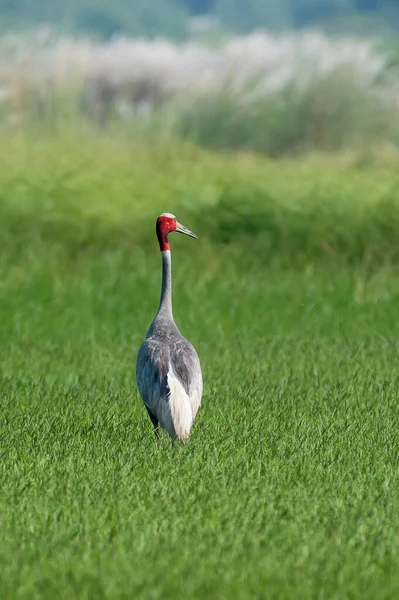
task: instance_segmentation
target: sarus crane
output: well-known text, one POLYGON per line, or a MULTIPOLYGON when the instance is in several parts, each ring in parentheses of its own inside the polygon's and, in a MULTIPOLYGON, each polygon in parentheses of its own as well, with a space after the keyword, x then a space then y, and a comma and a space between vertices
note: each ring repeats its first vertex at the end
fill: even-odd
POLYGON ((159 426, 163 427, 172 438, 182 440, 188 438, 202 398, 203 384, 200 363, 197 353, 192 344, 183 337, 175 323, 172 312, 172 289, 171 254, 168 235, 175 231, 194 238, 198 237, 177 221, 175 216, 169 213, 163 213, 158 218, 156 224, 156 232, 162 256, 162 279, 161 296, 158 311, 139 350, 136 367, 136 378, 139 391, 153 425, 156 436, 159 437, 159 426))

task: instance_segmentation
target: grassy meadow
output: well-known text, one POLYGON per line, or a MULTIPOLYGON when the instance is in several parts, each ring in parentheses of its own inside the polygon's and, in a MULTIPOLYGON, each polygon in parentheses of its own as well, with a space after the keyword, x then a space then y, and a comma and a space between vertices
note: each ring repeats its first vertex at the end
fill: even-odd
POLYGON ((399 182, 398 155, 385 151, 276 161, 247 154, 214 154, 180 142, 139 143, 108 134, 70 131, 58 136, 3 136, 0 142, 0 330, 1 352, 0 451, 1 455, 0 560, 0 598, 14 600, 216 598, 220 599, 287 598, 387 599, 399 596, 399 527, 398 432, 399 182), (158 449, 135 383, 135 355, 159 304, 161 265, 154 230, 157 215, 168 210, 198 235, 198 240, 172 236, 174 309, 177 324, 198 349, 204 374, 204 397, 189 444, 172 446, 165 434, 158 449))

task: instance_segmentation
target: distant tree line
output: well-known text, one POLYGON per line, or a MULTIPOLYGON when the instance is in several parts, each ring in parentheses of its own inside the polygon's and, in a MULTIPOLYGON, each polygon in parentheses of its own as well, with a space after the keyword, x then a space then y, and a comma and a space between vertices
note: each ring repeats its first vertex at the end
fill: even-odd
POLYGON ((189 17, 209 15, 216 18, 228 32, 246 32, 256 28, 268 28, 272 30, 282 30, 288 28, 298 28, 318 24, 325 24, 334 19, 353 20, 360 16, 392 25, 399 24, 399 0, 187 0, 115 0, 111 2, 104 0, 0 0, 0 27, 3 31, 12 27, 22 28, 44 23, 52 25, 59 30, 94 33, 104 38, 109 37, 116 33, 147 36, 163 35, 175 38, 184 38, 187 32, 187 25, 189 17))

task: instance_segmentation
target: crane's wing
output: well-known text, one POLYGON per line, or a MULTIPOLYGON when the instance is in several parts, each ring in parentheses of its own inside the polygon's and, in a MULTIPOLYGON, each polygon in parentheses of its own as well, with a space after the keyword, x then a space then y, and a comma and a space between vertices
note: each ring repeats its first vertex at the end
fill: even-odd
POLYGON ((159 343, 155 340, 148 339, 144 341, 139 350, 136 367, 136 379, 139 391, 143 401, 147 408, 156 416, 159 403, 162 399, 167 399, 168 393, 168 374, 170 359, 169 347, 159 343))
POLYGON ((170 365, 173 372, 177 377, 189 398, 194 419, 201 402, 203 387, 202 373, 198 356, 196 351, 190 342, 181 336, 171 347, 170 365))

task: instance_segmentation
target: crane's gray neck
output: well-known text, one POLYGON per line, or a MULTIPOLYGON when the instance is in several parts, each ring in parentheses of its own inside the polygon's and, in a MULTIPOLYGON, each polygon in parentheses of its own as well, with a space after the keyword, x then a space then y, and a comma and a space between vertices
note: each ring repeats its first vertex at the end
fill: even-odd
POLYGON ((160 303, 158 313, 169 316, 173 319, 172 310, 172 285, 171 262, 171 254, 170 250, 165 250, 161 252, 162 256, 162 283, 160 303))

